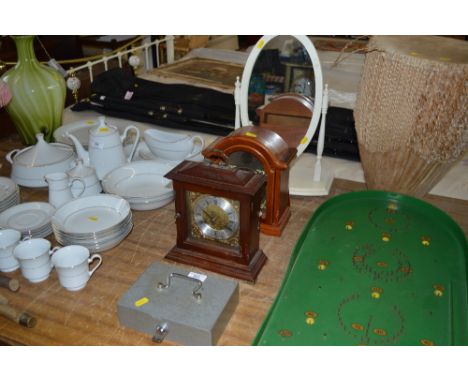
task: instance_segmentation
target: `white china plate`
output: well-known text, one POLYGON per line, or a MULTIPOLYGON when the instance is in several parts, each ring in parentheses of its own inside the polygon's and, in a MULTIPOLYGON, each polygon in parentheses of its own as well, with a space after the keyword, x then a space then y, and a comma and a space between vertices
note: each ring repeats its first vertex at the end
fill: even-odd
POLYGON ((2 212, 10 208, 19 204, 19 198, 16 198, 7 203, 3 204, 3 202, 0 206, 0 212, 2 212))
POLYGON ((0 213, 20 203, 20 198, 19 189, 13 193, 9 196, 2 200, 1 199, 0 206, 0 213))
POLYGON ((101 252, 106 251, 113 248, 122 242, 127 235, 132 231, 133 227, 133 223, 130 222, 123 230, 116 235, 102 240, 91 240, 93 239, 83 241, 69 240, 71 239, 63 238, 56 234, 56 238, 59 243, 64 246, 78 243, 83 246, 89 249, 91 253, 101 252))
POLYGON ((36 230, 50 223, 52 217, 56 211, 54 207, 51 204, 43 202, 32 202, 30 203, 24 203, 11 207, 0 214, 0 226, 15 229, 23 232, 27 231, 36 230))
POLYGON ((131 213, 119 224, 115 225, 108 229, 99 231, 98 233, 93 232, 83 233, 77 233, 73 234, 64 232, 57 228, 57 226, 53 225, 53 229, 57 239, 68 240, 72 241, 76 244, 85 243, 98 243, 103 241, 108 240, 120 235, 124 231, 128 225, 132 225, 132 214, 131 213))
POLYGON ((152 210, 163 207, 164 206, 171 202, 174 198, 174 193, 172 193, 168 195, 161 198, 155 199, 148 199, 135 201, 133 200, 129 200, 130 205, 132 210, 143 211, 152 210))
POLYGON ((73 146, 73 143, 67 136, 68 133, 72 133, 78 140, 82 144, 86 146, 88 145, 89 135, 89 131, 91 128, 99 126, 101 124, 97 118, 90 118, 63 125, 58 128, 54 131, 54 137, 57 142, 65 143, 73 146))
POLYGON ((75 199, 67 203, 58 209, 52 218, 52 223, 60 230, 70 234, 81 234, 97 232, 111 228, 124 220, 128 215, 130 211, 129 203, 124 199, 116 195, 95 195, 86 197, 75 199))
POLYGON ((52 226, 49 224, 46 225, 37 230, 33 230, 23 231, 22 232, 23 237, 29 236, 33 238, 44 238, 48 236, 53 233, 52 226))
POLYGON ((7 177, 0 177, 0 201, 2 202, 6 199, 10 197, 17 191, 17 184, 9 178, 7 177))
POLYGON ((112 171, 106 175, 102 182, 102 186, 105 192, 118 195, 127 198, 156 198, 160 196, 172 193, 172 182, 163 176, 173 168, 171 166, 154 161, 136 161, 124 165, 112 171))

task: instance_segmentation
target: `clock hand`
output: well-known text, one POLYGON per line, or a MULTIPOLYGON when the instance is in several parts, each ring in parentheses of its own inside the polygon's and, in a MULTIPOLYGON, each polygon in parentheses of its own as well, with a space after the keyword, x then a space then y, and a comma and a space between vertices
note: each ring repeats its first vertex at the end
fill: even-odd
POLYGON ((205 215, 207 219, 205 220, 209 220, 210 225, 215 225, 217 221, 217 216, 212 213, 210 213, 205 210, 203 210, 203 214, 205 215))

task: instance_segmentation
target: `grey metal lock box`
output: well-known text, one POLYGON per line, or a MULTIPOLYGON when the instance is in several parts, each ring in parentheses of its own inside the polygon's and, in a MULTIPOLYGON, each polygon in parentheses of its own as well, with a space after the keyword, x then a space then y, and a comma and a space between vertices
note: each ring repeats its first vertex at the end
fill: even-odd
POLYGON ((238 303, 239 297, 239 291, 238 282, 211 275, 199 275, 182 268, 158 262, 151 265, 119 300, 117 304, 118 317, 121 324, 131 328, 151 335, 154 341, 161 342, 165 339, 184 345, 214 345, 224 330, 238 303))

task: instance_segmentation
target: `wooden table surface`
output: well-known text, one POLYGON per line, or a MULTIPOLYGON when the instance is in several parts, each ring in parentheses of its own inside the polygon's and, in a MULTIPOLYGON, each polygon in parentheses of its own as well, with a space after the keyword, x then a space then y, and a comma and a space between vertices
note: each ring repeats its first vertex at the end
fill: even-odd
MULTIPOLYGON (((133 211, 134 229, 119 246, 103 253, 103 263, 81 292, 68 292, 60 286, 56 272, 52 271, 51 276, 44 282, 33 284, 24 279, 19 270, 6 275, 20 279, 21 289, 15 293, 1 288, 0 293, 9 299, 11 306, 28 312, 37 318, 37 325, 33 328, 24 328, 0 316, 0 341, 9 344, 46 345, 155 345, 150 336, 121 326, 117 316, 117 301, 153 262, 167 262, 163 258, 175 243, 176 231, 174 220, 174 206, 173 203, 153 211, 133 211)), ((240 281, 240 302, 217 345, 249 345, 253 339, 276 295, 282 280, 294 246, 304 226, 315 210, 327 197, 292 197, 292 216, 281 237, 272 237, 261 235, 260 244, 268 259, 255 284, 240 281)), ((426 200, 448 212, 462 227, 468 234, 468 201, 429 196, 426 200)), ((7 152, 19 146, 17 135, 0 141, 0 176, 10 176, 10 165, 3 159, 7 152)), ((47 189, 29 189, 21 187, 21 198, 22 202, 35 201, 47 201, 47 189)), ((364 184, 336 179, 330 194, 334 195, 358 189, 365 189, 364 184)), ((211 274, 207 271, 179 265, 186 269, 211 274)), ((47 238, 56 246, 56 239, 52 235, 47 238)))

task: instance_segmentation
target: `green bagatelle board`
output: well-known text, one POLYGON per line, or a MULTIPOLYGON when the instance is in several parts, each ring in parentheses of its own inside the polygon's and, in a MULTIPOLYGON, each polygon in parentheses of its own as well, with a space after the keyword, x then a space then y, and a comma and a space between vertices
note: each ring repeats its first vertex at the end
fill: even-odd
POLYGON ((253 345, 468 345, 467 255, 468 249, 466 237, 460 228, 447 214, 423 201, 404 195, 379 191, 365 191, 345 194, 332 198, 320 206, 307 224, 295 247, 283 282, 277 297, 254 340, 253 345))

